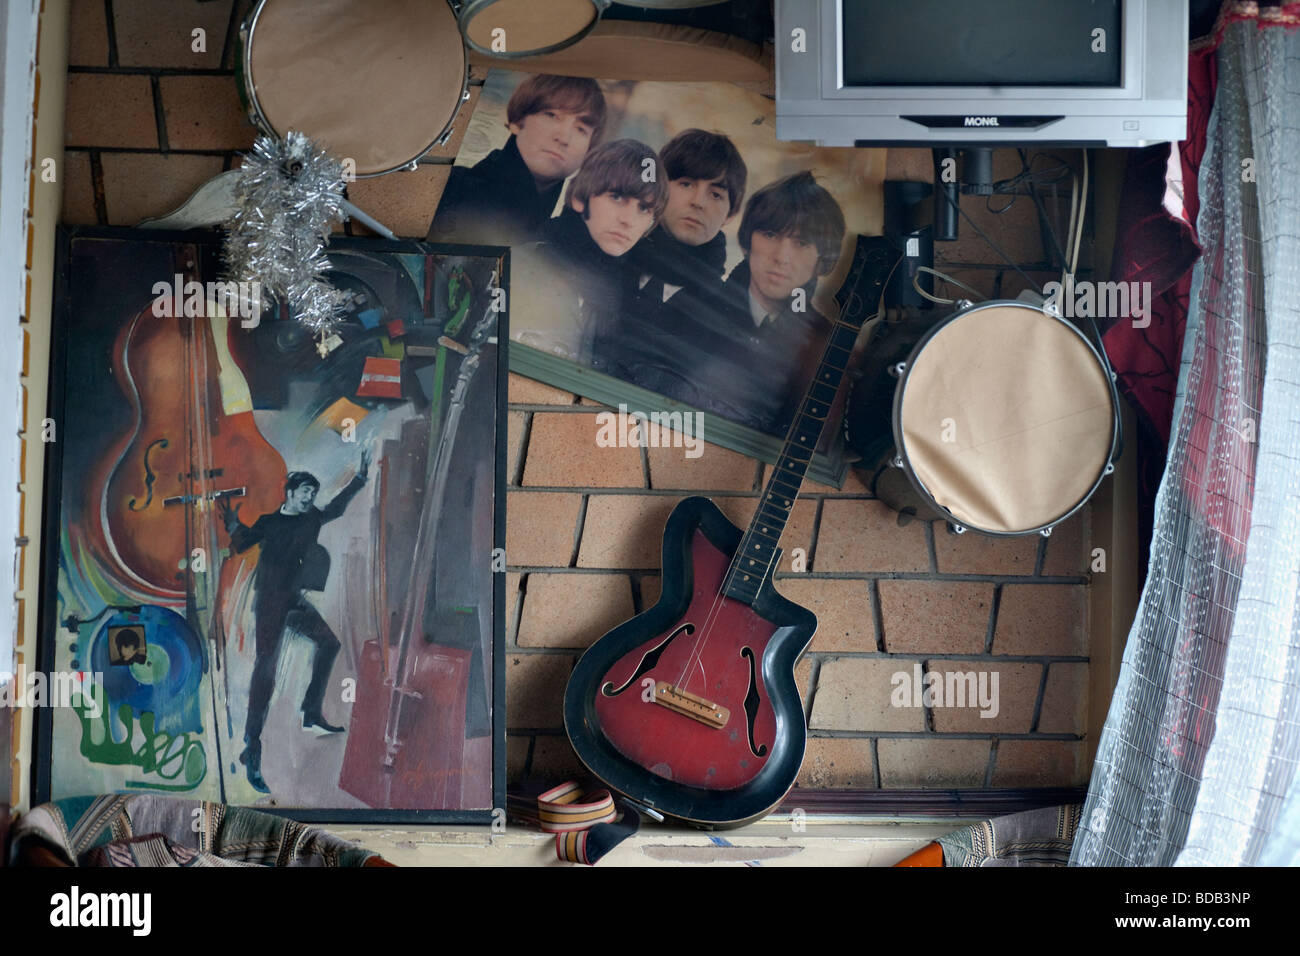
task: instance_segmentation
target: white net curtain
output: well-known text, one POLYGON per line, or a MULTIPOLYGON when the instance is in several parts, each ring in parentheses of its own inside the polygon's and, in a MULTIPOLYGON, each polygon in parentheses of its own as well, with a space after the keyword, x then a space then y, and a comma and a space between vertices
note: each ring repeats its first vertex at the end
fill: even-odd
POLYGON ((1199 183, 1202 204, 1197 225, 1205 255, 1195 266, 1166 471, 1158 494, 1148 577, 1101 739, 1071 865, 1283 865, 1300 863, 1300 522, 1300 33, 1247 20, 1227 25, 1217 54, 1218 82, 1199 183))

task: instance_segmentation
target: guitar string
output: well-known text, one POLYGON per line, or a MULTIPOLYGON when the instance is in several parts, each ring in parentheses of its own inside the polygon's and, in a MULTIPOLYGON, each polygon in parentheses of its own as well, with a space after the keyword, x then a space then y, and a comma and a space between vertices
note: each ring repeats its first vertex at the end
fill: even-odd
MULTIPOLYGON (((695 666, 694 659, 698 656, 701 661, 708 637, 725 600, 726 592, 731 586, 740 567, 745 543, 756 524, 764 502, 768 500, 781 471, 780 458, 778 458, 748 531, 742 536, 741 547, 733 558, 720 591, 715 596, 700 635, 693 646, 677 685, 681 690, 686 690, 689 683, 688 675, 695 666)), ((841 368, 828 360, 834 347, 836 330, 842 327, 852 330, 855 334, 855 342, 849 348, 850 357, 858 336, 867 322, 879 317, 883 308, 885 290, 902 260, 901 256, 895 263, 880 288, 880 293, 876 303, 876 310, 870 318, 858 323, 844 322, 844 310, 848 308, 857 292, 857 285, 865 268, 865 262, 857 269, 851 269, 845 281, 854 280, 853 292, 846 298, 838 317, 832 321, 831 328, 818 370, 829 366, 841 374, 834 390, 837 394, 848 364, 841 368)), ((788 448, 799 423, 813 397, 814 382, 805 395, 799 415, 795 417, 785 436, 782 458, 786 457, 784 453, 788 448)), ((789 501, 786 522, 791 516, 794 503, 802 486, 808 465, 816 445, 809 447, 808 461, 802 462, 803 466, 794 495, 789 501)), ((779 549, 774 544, 770 558, 766 560, 762 576, 758 578, 757 589, 772 571, 779 549)), ((819 441, 835 399, 833 394, 831 401, 826 403, 825 413, 817 430, 817 436, 819 441)))
MULTIPOLYGON (((783 453, 774 466, 750 527, 742 537, 739 548, 733 557, 720 589, 714 596, 711 606, 676 686, 686 692, 690 681, 688 675, 702 658, 705 647, 725 601, 726 593, 734 583, 743 566, 745 546, 758 522, 764 503, 770 500, 775 505, 775 484, 782 471, 781 460, 789 460, 788 452, 804 417, 809 414, 807 408, 813 400, 813 389, 818 384, 815 380, 805 395, 799 415, 795 416, 787 430, 783 444, 783 453)), ((845 369, 829 361, 831 350, 834 346, 835 325, 849 325, 836 320, 829 335, 818 370, 832 369, 842 375, 845 369)), ((769 557, 765 558, 761 574, 754 572, 760 585, 773 568, 779 548, 773 544, 769 557)), ((788 522, 804 476, 800 474, 795 496, 790 498, 785 521, 788 522)), ((832 403, 825 403, 827 413, 818 429, 819 439, 832 403)), ((813 449, 810 445, 809 452, 810 459, 813 449)), ((808 462, 803 462, 805 473, 808 462)))

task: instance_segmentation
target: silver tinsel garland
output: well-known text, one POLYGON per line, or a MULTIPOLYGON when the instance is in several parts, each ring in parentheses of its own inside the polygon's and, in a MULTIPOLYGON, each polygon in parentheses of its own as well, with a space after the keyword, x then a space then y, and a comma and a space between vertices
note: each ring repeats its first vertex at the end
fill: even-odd
POLYGON ((332 267, 323 251, 328 241, 330 222, 342 219, 343 166, 302 133, 291 131, 281 140, 264 136, 257 139, 251 152, 245 156, 235 190, 236 211, 228 223, 224 254, 229 279, 260 283, 263 307, 269 307, 269 296, 288 305, 293 317, 318 337, 323 355, 328 351, 323 344, 338 324, 347 294, 332 287, 321 277, 332 267))

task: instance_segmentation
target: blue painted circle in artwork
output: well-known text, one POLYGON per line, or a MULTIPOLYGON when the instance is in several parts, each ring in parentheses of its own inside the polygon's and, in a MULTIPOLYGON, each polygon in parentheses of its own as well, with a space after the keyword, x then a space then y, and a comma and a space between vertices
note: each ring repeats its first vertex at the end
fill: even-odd
POLYGON ((153 713, 155 728, 171 733, 187 730, 197 731, 202 728, 198 716, 198 697, 204 666, 204 648, 195 630, 183 616, 168 608, 145 605, 136 610, 117 610, 101 623, 91 643, 90 665, 102 682, 109 710, 115 713, 124 704, 129 705, 137 719, 144 713, 153 713), (109 632, 125 625, 143 630, 146 647, 146 661, 127 664, 110 664, 109 632))

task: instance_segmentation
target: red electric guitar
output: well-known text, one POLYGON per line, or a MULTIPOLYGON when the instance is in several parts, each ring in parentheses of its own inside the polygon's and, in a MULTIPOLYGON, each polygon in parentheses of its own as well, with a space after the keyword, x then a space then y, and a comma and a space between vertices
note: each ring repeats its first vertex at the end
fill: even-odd
POLYGON ((567 686, 564 708, 566 731, 577 754, 592 773, 631 800, 662 815, 709 828, 742 825, 771 811, 794 785, 804 756, 806 729, 794 668, 817 628, 814 613, 779 596, 771 581, 782 551, 777 547, 863 322, 874 310, 897 255, 885 239, 859 236, 849 277, 836 297, 841 309, 814 379, 800 407, 749 528, 742 533, 709 498, 691 497, 679 503, 668 519, 664 535, 662 595, 656 605, 601 637, 580 659, 567 686))

